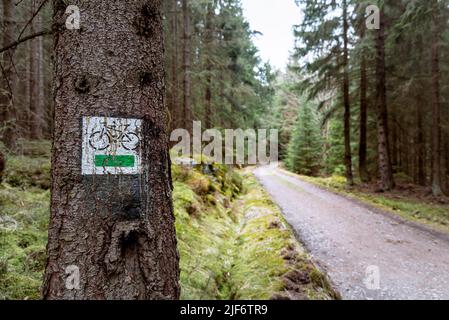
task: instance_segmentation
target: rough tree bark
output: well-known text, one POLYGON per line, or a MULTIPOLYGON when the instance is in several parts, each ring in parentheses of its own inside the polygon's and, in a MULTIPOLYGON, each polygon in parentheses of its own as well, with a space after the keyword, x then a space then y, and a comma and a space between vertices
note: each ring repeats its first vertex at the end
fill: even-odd
POLYGON ((384 9, 382 8, 380 12, 380 27, 377 31, 376 48, 377 53, 376 58, 377 102, 376 100, 378 113, 377 121, 378 135, 378 149, 380 181, 379 187, 381 191, 388 191, 394 188, 395 184, 392 170, 388 134, 388 118, 386 92, 386 81, 385 58, 385 24, 384 9))
MULTIPOLYGON (((6 146, 10 148, 14 148, 15 137, 14 139, 15 131, 16 114, 14 104, 14 95, 17 83, 17 77, 15 72, 13 59, 15 51, 13 48, 4 52, 2 56, 2 69, 0 72, 0 123, 2 139, 6 146)), ((4 30, 2 42, 3 46, 7 46, 15 40, 15 5, 13 1, 9 0, 3 0, 3 11, 4 30)))
POLYGON ((348 185, 354 185, 352 166, 351 143, 351 113, 350 106, 349 85, 348 62, 349 58, 348 47, 348 34, 349 30, 348 17, 348 12, 347 1, 345 0, 343 2, 343 36, 344 40, 343 57, 343 84, 344 114, 344 133, 345 155, 346 179, 348 185))
POLYGON ((183 119, 184 129, 191 130, 192 126, 190 99, 191 92, 190 73, 191 59, 190 55, 191 37, 191 32, 190 9, 189 5, 188 0, 182 0, 183 22, 183 72, 184 76, 183 81, 183 119))
POLYGON ((51 220, 49 229, 48 256, 43 287, 43 298, 49 299, 179 299, 179 260, 176 244, 173 209, 171 200, 172 190, 167 127, 168 117, 164 104, 164 46, 161 8, 162 0, 145 0, 123 1, 100 0, 90 1, 74 0, 70 2, 81 9, 81 30, 65 30, 66 6, 62 0, 53 0, 55 32, 55 67, 54 82, 55 123, 52 168, 51 220), (143 123, 139 148, 142 160, 142 166, 140 175, 81 175, 82 145, 81 120, 89 116, 141 119, 143 123), (80 282, 76 282, 77 269, 80 282))
POLYGON ((442 196, 441 177, 441 113, 440 90, 440 77, 439 54, 440 41, 439 30, 438 4, 437 0, 432 1, 432 38, 431 55, 432 89, 432 191, 434 196, 442 196))

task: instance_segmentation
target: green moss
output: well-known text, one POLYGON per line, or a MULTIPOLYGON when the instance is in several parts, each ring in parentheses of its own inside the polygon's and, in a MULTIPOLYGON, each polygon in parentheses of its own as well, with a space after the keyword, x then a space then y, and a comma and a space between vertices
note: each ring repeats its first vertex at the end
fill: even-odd
POLYGON ((8 272, 0 272, 0 299, 35 299, 39 298, 39 290, 42 280, 42 276, 45 260, 45 248, 47 240, 48 217, 49 207, 49 191, 33 188, 26 190, 19 188, 14 188, 8 185, 3 185, 0 189, 0 204, 1 212, 0 217, 6 217, 14 219, 17 223, 17 230, 8 230, 0 229, 0 257, 3 267, 8 272))
POLYGON ((246 194, 241 197, 242 212, 244 217, 244 223, 241 229, 239 239, 241 245, 235 267, 237 271, 235 276, 240 296, 251 299, 268 299, 285 290, 285 280, 289 273, 301 271, 308 277, 313 270, 323 280, 318 282, 311 281, 302 284, 303 298, 316 299, 331 299, 337 297, 323 274, 315 268, 303 249, 296 240, 291 229, 283 217, 279 209, 251 174, 246 174, 244 177, 246 194))
POLYGON ((4 181, 12 187, 19 187, 23 189, 33 187, 44 189, 50 189, 50 161, 46 158, 31 158, 23 156, 11 156, 7 158, 7 163, 4 181))

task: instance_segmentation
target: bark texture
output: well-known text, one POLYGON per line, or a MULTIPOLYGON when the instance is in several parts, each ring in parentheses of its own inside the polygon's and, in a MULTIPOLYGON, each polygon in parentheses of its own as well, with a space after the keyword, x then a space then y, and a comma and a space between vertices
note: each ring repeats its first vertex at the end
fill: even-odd
POLYGON ((168 117, 164 104, 164 45, 162 27, 161 0, 145 0, 123 1, 119 0, 71 1, 81 9, 81 30, 65 30, 65 6, 63 1, 54 0, 55 60, 54 88, 55 106, 55 122, 52 170, 51 220, 49 229, 48 256, 43 287, 43 298, 51 299, 179 299, 179 258, 177 250, 172 201, 172 190, 167 127, 168 117), (142 174, 134 176, 115 175, 103 176, 81 176, 81 120, 83 116, 102 116, 143 119, 142 135, 142 174), (74 277, 78 267, 80 279, 78 289, 74 277))

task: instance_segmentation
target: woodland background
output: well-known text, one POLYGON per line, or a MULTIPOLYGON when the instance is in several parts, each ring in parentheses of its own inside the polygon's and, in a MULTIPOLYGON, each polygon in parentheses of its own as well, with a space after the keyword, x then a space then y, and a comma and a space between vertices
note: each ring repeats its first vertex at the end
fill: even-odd
MULTIPOLYGON (((384 1, 381 30, 366 30, 366 8, 372 2, 351 0, 339 1, 313 0, 296 2, 304 10, 305 18, 294 27, 297 42, 287 72, 276 70, 260 59, 252 40, 259 35, 245 20, 240 0, 183 0, 179 1, 164 1, 166 41, 166 104, 171 116, 170 128, 191 128, 193 120, 201 120, 204 128, 279 128, 281 132, 281 155, 290 169, 303 174, 316 175, 342 174, 352 184, 355 177, 367 182, 382 178, 381 189, 391 189, 394 185, 388 170, 411 183, 431 187, 436 195, 449 188, 449 162, 448 49, 448 1, 384 1)), ((20 1, 2 0, 2 39, 4 48, 18 40, 20 44, 2 52, 2 73, 0 90, 2 151, 20 153, 21 140, 50 139, 52 130, 52 39, 50 35, 34 37, 35 34, 51 33, 51 6, 49 1, 26 0, 20 1)))

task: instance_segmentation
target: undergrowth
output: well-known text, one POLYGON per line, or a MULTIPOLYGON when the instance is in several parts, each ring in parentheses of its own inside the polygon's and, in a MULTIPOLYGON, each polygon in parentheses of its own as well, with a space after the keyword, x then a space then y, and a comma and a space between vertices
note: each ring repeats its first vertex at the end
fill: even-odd
MULTIPOLYGON (((328 299, 336 297, 323 274, 314 267, 307 255, 295 239, 291 230, 282 218, 279 210, 249 172, 215 164, 188 168, 173 164, 174 193, 173 197, 176 219, 176 225, 180 258, 182 299, 328 299)), ((40 299, 39 291, 45 264, 45 251, 49 213, 50 191, 50 154, 48 142, 23 144, 21 156, 8 156, 4 182, 0 187, 0 217, 2 223, 14 221, 16 225, 0 229, 0 299, 40 299)))

